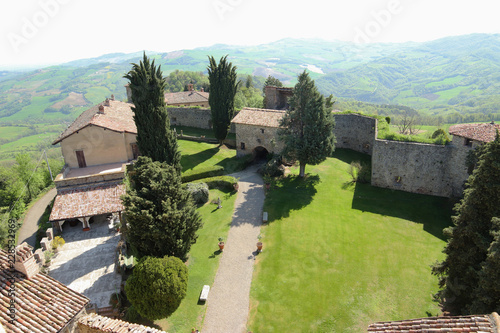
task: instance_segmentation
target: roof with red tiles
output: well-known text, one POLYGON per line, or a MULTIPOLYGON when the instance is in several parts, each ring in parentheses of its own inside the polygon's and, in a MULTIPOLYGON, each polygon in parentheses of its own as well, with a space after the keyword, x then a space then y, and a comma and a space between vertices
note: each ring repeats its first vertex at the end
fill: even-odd
POLYGON ((168 105, 178 105, 195 103, 199 103, 208 102, 209 95, 210 94, 206 92, 196 91, 187 91, 172 93, 165 93, 165 100, 168 105))
POLYGON ((83 326, 103 332, 118 333, 127 333, 131 332, 138 333, 166 333, 164 331, 149 327, 138 324, 131 323, 123 321, 118 319, 114 319, 102 316, 93 313, 82 317, 77 321, 79 327, 83 326))
POLYGON ((88 298, 77 292, 72 290, 58 281, 42 273, 35 274, 31 279, 27 279, 22 273, 16 271, 12 271, 9 265, 9 258, 7 252, 0 249, 0 324, 4 327, 7 332, 23 333, 44 332, 57 332, 64 328, 89 302, 88 298), (15 296, 15 319, 14 323, 9 322, 11 319, 8 315, 12 298, 7 294, 13 289, 15 296), (11 287, 12 282, 15 284, 11 287))
POLYGON ((49 220, 54 221, 91 216, 122 211, 124 208, 120 197, 125 194, 125 185, 118 183, 109 183, 102 185, 91 185, 82 187, 58 190, 58 193, 55 199, 52 211, 49 220))
POLYGON ((106 102, 100 103, 85 111, 52 143, 56 144, 78 131, 88 126, 92 125, 97 126, 121 133, 125 132, 137 134, 137 129, 133 117, 132 104, 113 100, 109 100, 106 102), (100 106, 103 106, 103 113, 99 112, 100 106))
POLYGON ((470 124, 462 124, 454 125, 449 128, 449 132, 451 135, 455 135, 481 142, 490 142, 494 140, 496 135, 496 131, 500 131, 500 124, 495 124, 493 121, 492 123, 470 124))
POLYGON ((491 333, 500 333, 500 319, 497 313, 493 313, 490 315, 454 316, 455 317, 432 317, 409 320, 386 322, 380 322, 369 325, 368 332, 375 332, 379 333, 386 332, 391 332, 395 333, 402 332, 413 332, 417 333, 424 332, 439 332, 443 333, 452 332, 491 333))
POLYGON ((241 124, 253 125, 258 126, 279 128, 280 122, 284 115, 286 111, 282 110, 263 109, 253 108, 244 108, 233 118, 232 123, 241 124))

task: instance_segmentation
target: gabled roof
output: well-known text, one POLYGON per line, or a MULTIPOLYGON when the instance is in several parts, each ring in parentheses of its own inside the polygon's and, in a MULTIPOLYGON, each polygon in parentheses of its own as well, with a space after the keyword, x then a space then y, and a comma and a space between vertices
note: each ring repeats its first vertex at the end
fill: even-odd
POLYGON ((449 128, 449 132, 450 134, 482 142, 490 142, 494 140, 496 135, 497 130, 500 131, 500 124, 496 124, 493 122, 489 123, 473 124, 462 124, 454 125, 449 128))
POLYGON ((231 122, 237 124, 244 124, 257 126, 270 127, 278 128, 281 120, 283 117, 286 111, 282 110, 263 109, 253 108, 243 108, 233 119, 231 122))
POLYGON ((444 333, 459 332, 484 333, 500 333, 500 320, 497 313, 493 313, 490 315, 454 316, 450 317, 432 317, 409 320, 386 322, 380 322, 369 325, 368 332, 376 332, 380 333, 385 332, 390 332, 394 333, 403 332, 413 332, 417 333, 430 332, 440 332, 444 333))
POLYGON ((24 332, 28 333, 37 332, 57 332, 64 328, 89 302, 88 298, 77 292, 72 290, 58 281, 42 273, 37 273, 28 280, 23 274, 16 271, 12 272, 9 266, 9 260, 7 252, 0 249, 0 322, 7 332, 24 332), (15 315, 16 320, 14 324, 8 323, 11 319, 8 315, 11 298, 7 295, 11 287, 11 280, 14 279, 15 305, 16 310, 15 315))
POLYGON ((67 219, 78 218, 123 211, 124 207, 120 197, 125 194, 125 185, 118 183, 110 183, 104 184, 100 184, 90 185, 81 187, 59 190, 54 202, 53 208, 50 216, 49 221, 57 221, 67 219))
POLYGON ((94 125, 114 131, 122 133, 125 132, 137 134, 137 129, 133 117, 133 112, 131 108, 134 104, 113 100, 109 100, 109 106, 106 106, 106 102, 101 103, 83 112, 52 144, 56 144, 78 131, 90 125, 94 125), (99 107, 104 105, 104 113, 99 113, 99 107))
POLYGON ((84 326, 100 332, 121 333, 127 333, 131 332, 138 333, 165 333, 164 331, 149 327, 138 324, 131 323, 116 319, 105 317, 93 313, 82 317, 78 320, 78 327, 84 326))
POLYGON ((175 105, 173 104, 180 105, 184 104, 197 103, 208 102, 209 93, 205 92, 196 91, 187 91, 172 93, 165 93, 165 100, 168 105, 175 105))

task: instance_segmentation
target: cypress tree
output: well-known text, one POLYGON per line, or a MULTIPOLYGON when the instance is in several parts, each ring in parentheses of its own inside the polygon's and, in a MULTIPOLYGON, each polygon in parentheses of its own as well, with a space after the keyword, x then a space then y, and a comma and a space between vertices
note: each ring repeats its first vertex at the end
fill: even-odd
POLYGON ((213 56, 209 57, 209 66, 207 67, 210 85, 209 103, 211 110, 212 124, 215 137, 219 140, 220 144, 226 139, 234 113, 234 99, 240 82, 237 81, 236 67, 232 65, 232 63, 227 61, 227 55, 220 59, 219 64, 217 64, 213 56))
POLYGON ((500 216, 500 139, 498 134, 493 142, 485 144, 479 151, 477 167, 467 181, 467 187, 464 191, 464 197, 455 208, 456 214, 452 219, 454 225, 444 230, 449 239, 444 251, 446 259, 433 267, 433 274, 438 276, 441 289, 436 296, 443 304, 444 308, 452 314, 472 314, 479 310, 489 312, 496 311, 488 306, 478 297, 482 289, 488 290, 488 270, 482 272, 483 268, 490 267, 495 261, 495 257, 491 252, 494 247, 494 226, 492 218, 500 216))
POLYGON ((126 216, 129 226, 127 234, 128 241, 136 248, 140 256, 147 256, 162 257, 166 255, 177 257, 185 261, 192 244, 196 242, 198 229, 202 227, 201 219, 189 192, 181 186, 181 180, 179 175, 173 167, 165 163, 154 162, 148 157, 140 156, 134 166, 134 171, 129 174, 131 185, 127 190, 127 194, 122 197, 126 216))
MULTIPOLYGON (((335 137, 333 133, 334 125, 334 119, 332 114, 325 104, 324 98, 318 91, 313 80, 312 81, 305 70, 298 78, 298 82, 293 89, 293 94, 289 101, 290 107, 285 114, 281 122, 281 128, 279 132, 279 139, 285 143, 285 147, 283 151, 284 156, 291 159, 298 160, 300 164, 300 171, 299 176, 304 177, 306 164, 316 165, 322 162, 333 153, 334 149, 335 137)), ((328 106, 332 106, 331 98, 327 98, 328 106)))
POLYGON ((162 75, 161 66, 156 67, 153 59, 152 63, 144 53, 142 61, 138 64, 132 64, 132 70, 127 73, 124 77, 130 81, 129 85, 132 92, 132 98, 134 115, 134 119, 137 129, 137 145, 142 155, 150 157, 154 161, 165 162, 173 166, 178 173, 181 173, 180 155, 175 134, 170 128, 170 122, 165 101, 164 92, 166 84, 166 80, 162 75))

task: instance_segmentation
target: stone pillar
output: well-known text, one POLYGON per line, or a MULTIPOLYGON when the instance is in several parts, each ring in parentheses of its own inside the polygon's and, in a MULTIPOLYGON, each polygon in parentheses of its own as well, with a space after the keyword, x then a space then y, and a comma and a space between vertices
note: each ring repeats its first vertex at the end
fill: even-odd
POLYGON ((49 241, 52 241, 53 239, 53 228, 48 228, 46 231, 46 235, 49 241))
POLYGON ((48 239, 49 238, 45 237, 40 241, 40 244, 43 250, 46 251, 50 249, 51 243, 48 239))

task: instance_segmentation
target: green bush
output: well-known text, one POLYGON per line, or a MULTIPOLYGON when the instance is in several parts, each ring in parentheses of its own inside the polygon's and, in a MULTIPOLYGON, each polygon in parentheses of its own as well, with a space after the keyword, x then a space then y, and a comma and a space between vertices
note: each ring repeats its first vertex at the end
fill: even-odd
POLYGON ((283 176, 285 172, 285 168, 282 165, 282 159, 280 155, 274 155, 259 171, 263 176, 272 177, 278 177, 283 176))
POLYGON ((352 182, 367 183, 369 183, 371 178, 371 168, 369 164, 367 163, 362 163, 358 161, 352 161, 349 167, 349 171, 348 171, 352 178, 352 182))
POLYGON ((205 203, 208 202, 209 198, 209 188, 207 184, 203 182, 199 182, 201 183, 190 183, 186 184, 186 189, 190 192, 192 197, 196 204, 200 204, 200 205, 205 203))
POLYGON ((216 165, 214 166, 209 166, 199 167, 193 170, 188 171, 184 173, 183 174, 181 178, 182 183, 186 183, 205 178, 209 177, 213 177, 222 175, 224 172, 224 168, 221 166, 216 165))
POLYGON ((127 310, 125 316, 126 321, 133 323, 140 323, 144 320, 143 319, 137 311, 134 306, 130 306, 127 310))
POLYGON ((164 318, 170 315, 178 308, 187 291, 188 274, 188 270, 185 264, 177 257, 172 257, 166 256, 162 258, 144 257, 135 267, 132 275, 127 281, 125 288, 126 295, 128 299, 133 306, 142 317, 152 320, 164 318))
POLYGON ((212 177, 193 182, 193 183, 202 182, 207 184, 210 190, 211 189, 218 189, 222 191, 230 192, 234 190, 237 183, 238 183, 237 179, 231 176, 220 176, 216 177, 212 177))

